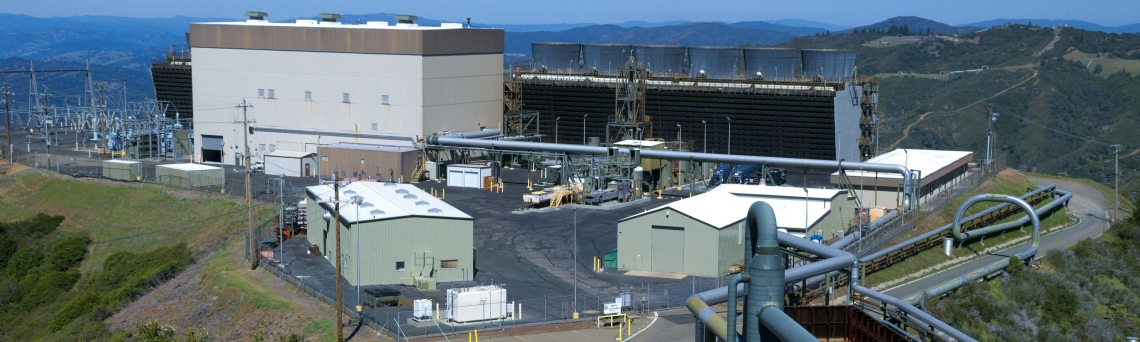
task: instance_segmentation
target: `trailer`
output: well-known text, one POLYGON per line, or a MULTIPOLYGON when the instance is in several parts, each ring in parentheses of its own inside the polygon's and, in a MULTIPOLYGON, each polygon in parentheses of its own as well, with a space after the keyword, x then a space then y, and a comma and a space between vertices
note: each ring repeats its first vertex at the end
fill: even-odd
POLYGON ((446 319, 459 323, 464 323, 507 318, 509 313, 507 308, 508 304, 506 300, 506 290, 499 285, 490 285, 465 288, 447 289, 446 302, 447 306, 446 319))
POLYGON ((532 204, 537 205, 550 201, 553 197, 553 193, 548 191, 542 190, 541 190, 523 194, 523 202, 532 204))

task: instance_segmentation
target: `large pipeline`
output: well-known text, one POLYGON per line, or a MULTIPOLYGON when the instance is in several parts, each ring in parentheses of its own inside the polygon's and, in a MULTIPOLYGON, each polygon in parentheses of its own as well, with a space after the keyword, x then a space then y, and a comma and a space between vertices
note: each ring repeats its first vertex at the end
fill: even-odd
MULTIPOLYGON (((951 223, 925 233, 892 246, 860 258, 861 262, 869 262, 886 255, 919 242, 944 233, 953 228, 953 223, 951 223)), ((1043 207, 1037 212, 1038 214, 1047 212, 1064 203, 1071 197, 1071 194, 1059 190, 1056 192, 1064 194, 1061 199, 1055 200, 1043 207)), ((965 218, 965 221, 973 220, 1002 209, 1011 204, 1005 203, 987 209, 965 218)), ((1041 187, 1031 192, 1024 194, 1019 198, 1026 199, 1042 192, 1054 190, 1056 185, 1050 185, 1041 187)), ((1028 217, 1024 217, 1018 220, 1001 225, 1013 224, 1015 222, 1021 222, 1014 227, 1022 225, 1030 219, 1028 217)))
POLYGON ((934 317, 928 313, 900 299, 857 285, 853 285, 852 290, 856 293, 858 293, 896 307, 911 316, 932 326, 936 333, 945 340, 954 341, 974 342, 978 341, 934 317))
MULTIPOLYGON (((1006 195, 980 194, 967 199, 959 208, 954 220, 954 231, 952 235, 956 240, 963 241, 970 238, 969 234, 960 233, 960 227, 965 210, 974 204, 986 201, 1011 203, 1017 205, 1027 212, 1027 218, 1031 220, 1033 228, 1030 246, 1025 250, 1017 254, 1018 258, 1023 261, 1031 260, 1036 254, 1040 245, 1040 221, 1037 214, 1028 215, 1028 213, 1034 213, 1033 207, 1023 200, 1019 198, 1006 195)), ((907 302, 913 305, 920 305, 925 299, 943 295, 963 286, 967 283, 977 280, 1009 266, 1011 261, 1008 257, 983 268, 976 270, 958 278, 926 290, 919 294, 907 299, 907 302)), ((1068 200, 1073 194, 1065 192, 1057 191, 1063 194, 1062 199, 1068 200)), ((1001 225, 996 225, 987 228, 996 227, 1001 225)))
MULTIPOLYGON (((912 208, 911 194, 913 190, 913 182, 910 172, 902 165, 787 158, 703 153, 651 150, 640 150, 641 156, 645 158, 720 163, 764 165, 779 167, 799 167, 819 169, 839 169, 894 173, 902 174, 904 189, 903 208, 912 208)), ((427 136, 426 142, 431 145, 527 151, 557 152, 590 155, 608 155, 610 148, 602 147, 534 142, 491 140, 477 140, 460 138, 427 136)))
POLYGON ((487 128, 478 131, 462 132, 458 132, 448 133, 444 135, 444 137, 464 139, 484 139, 489 138, 496 137, 500 135, 500 129, 485 129, 487 128))

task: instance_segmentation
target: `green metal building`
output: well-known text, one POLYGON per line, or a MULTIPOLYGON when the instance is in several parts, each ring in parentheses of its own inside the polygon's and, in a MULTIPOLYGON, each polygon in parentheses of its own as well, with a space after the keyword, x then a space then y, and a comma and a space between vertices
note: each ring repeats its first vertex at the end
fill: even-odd
POLYGON ((850 216, 855 204, 843 191, 832 189, 812 189, 732 184, 724 184, 706 193, 667 204, 623 219, 618 222, 618 245, 617 268, 621 270, 637 270, 676 273, 698 276, 714 277, 727 273, 730 267, 743 261, 745 237, 744 230, 747 208, 757 201, 765 201, 775 209, 778 227, 782 231, 799 236, 819 235, 829 239, 842 235, 846 228, 843 212, 850 216))
MULTIPOLYGON (((371 285, 396 284, 413 285, 423 289, 434 289, 435 283, 470 280, 473 276, 474 265, 472 217, 410 184, 364 181, 356 181, 340 187, 340 215, 343 274, 350 284, 371 285)), ((334 190, 331 184, 307 187, 308 209, 308 240, 332 263, 335 252, 335 222, 323 220, 324 213, 333 211, 334 190)))
POLYGON ((102 161, 102 173, 103 177, 116 180, 127 181, 138 181, 142 175, 142 163, 135 161, 120 159, 111 159, 102 161))

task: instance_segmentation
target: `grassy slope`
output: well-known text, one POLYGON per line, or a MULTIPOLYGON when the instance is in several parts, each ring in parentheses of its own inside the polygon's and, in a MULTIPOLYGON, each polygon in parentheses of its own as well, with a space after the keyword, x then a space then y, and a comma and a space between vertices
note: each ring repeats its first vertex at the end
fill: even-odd
MULTIPOLYGON (((906 233, 895 239, 894 243, 900 242, 951 222, 954 214, 964 200, 979 193, 991 193, 1020 195, 1036 187, 1033 183, 1026 179, 1024 175, 1012 170, 1004 170, 992 179, 984 183, 977 188, 958 197, 940 211, 926 216, 918 225, 917 229, 906 233)), ((863 281, 866 286, 875 286, 888 281, 896 282, 922 276, 916 272, 939 265, 944 268, 952 266, 945 263, 949 260, 942 253, 941 248, 934 248, 923 252, 885 269, 868 275, 863 281)), ((973 251, 980 251, 1028 236, 1032 229, 1016 230, 967 243, 959 250, 955 250, 956 263, 964 262, 976 256, 973 251)), ((1065 224, 1069 221, 1063 212, 1057 211, 1042 220, 1042 229, 1047 229, 1065 224)), ((967 211, 967 215, 979 212, 998 203, 983 202, 970 207, 967 211)), ((998 222, 1012 221, 1020 216, 1014 216, 998 222)), ((1044 202, 1035 207, 1044 206, 1044 202)))

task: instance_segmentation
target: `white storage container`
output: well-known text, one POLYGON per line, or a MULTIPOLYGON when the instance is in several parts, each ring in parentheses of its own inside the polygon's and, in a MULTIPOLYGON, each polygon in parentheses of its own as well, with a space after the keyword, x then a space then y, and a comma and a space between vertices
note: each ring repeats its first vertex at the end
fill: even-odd
POLYGON ((496 285, 451 289, 447 289, 447 317, 456 322, 461 323, 481 321, 486 320, 503 319, 507 317, 507 312, 506 290, 496 285))
POLYGON ((432 301, 429 299, 419 299, 413 301, 413 311, 414 319, 419 320, 430 320, 432 316, 432 301))

